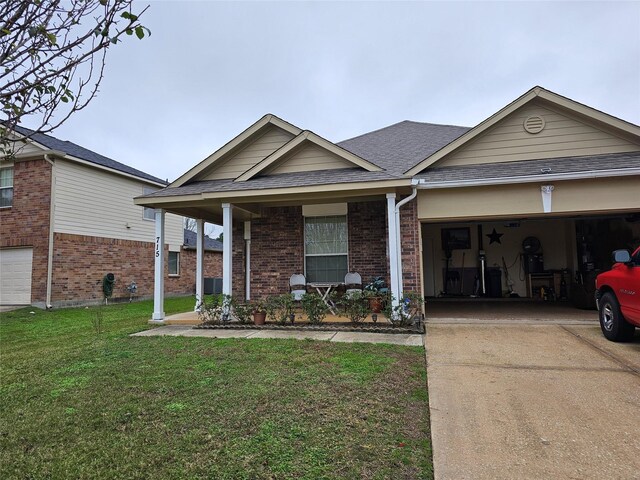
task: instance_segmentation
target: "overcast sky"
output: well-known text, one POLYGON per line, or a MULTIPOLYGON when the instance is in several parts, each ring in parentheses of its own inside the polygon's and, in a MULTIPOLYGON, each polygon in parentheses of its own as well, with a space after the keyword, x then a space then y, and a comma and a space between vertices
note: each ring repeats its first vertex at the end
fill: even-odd
POLYGON ((173 180, 267 113, 273 113, 304 129, 309 129, 334 142, 405 120, 473 126, 536 85, 640 125, 640 2, 315 2, 218 2, 154 1, 136 3, 139 8, 152 5, 142 19, 153 35, 141 41, 130 38, 110 51, 105 76, 98 99, 52 134, 58 138, 69 140, 161 178, 173 180))

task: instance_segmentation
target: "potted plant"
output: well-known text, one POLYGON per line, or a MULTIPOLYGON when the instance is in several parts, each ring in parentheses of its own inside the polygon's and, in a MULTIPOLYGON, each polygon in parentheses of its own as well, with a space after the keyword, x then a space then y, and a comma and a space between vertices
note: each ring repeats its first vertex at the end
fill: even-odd
POLYGON ((382 276, 377 276, 368 284, 364 288, 368 299, 371 312, 377 314, 381 312, 384 305, 383 300, 383 296, 388 292, 388 288, 382 276))
POLYGON ((256 300, 251 303, 252 310, 254 323, 256 325, 264 325, 266 321, 267 309, 264 301, 256 300))

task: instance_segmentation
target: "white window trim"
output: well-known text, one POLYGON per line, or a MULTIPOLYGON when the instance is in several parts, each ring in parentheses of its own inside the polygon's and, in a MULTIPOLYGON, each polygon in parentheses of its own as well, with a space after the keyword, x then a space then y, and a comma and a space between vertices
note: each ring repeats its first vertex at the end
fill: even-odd
POLYGON ((170 265, 169 256, 173 253, 177 255, 177 273, 168 273, 169 278, 170 277, 180 277, 180 268, 181 264, 180 253, 179 251, 170 251, 168 252, 167 263, 167 272, 169 269, 170 265))
MULTIPOLYGON (((317 214, 311 214, 303 215, 303 273, 308 282, 306 257, 337 256, 347 256, 347 273, 351 271, 349 250, 349 219, 348 214, 340 215, 328 215, 324 213, 317 214), (306 247, 306 217, 325 217, 328 216, 345 216, 345 223, 347 231, 347 244, 346 253, 326 254, 307 254, 306 247)), ((345 279, 342 279, 341 283, 345 279)))
MULTIPOLYGON (((14 165, 9 164, 9 165, 4 166, 0 167, 0 170, 2 170, 8 169, 12 170, 12 179, 11 186, 0 187, 0 190, 10 189, 14 192, 12 193, 15 194, 14 186, 15 174, 14 165)), ((9 209, 13 207, 13 200, 14 198, 12 194, 12 201, 11 205, 1 206, 0 205, 0 210, 3 209, 9 209)))

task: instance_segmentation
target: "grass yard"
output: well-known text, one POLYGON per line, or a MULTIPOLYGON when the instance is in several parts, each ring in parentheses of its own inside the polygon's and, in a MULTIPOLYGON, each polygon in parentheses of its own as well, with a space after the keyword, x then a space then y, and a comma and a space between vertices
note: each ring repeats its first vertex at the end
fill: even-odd
MULTIPOLYGON (((345 344, 293 340, 223 339, 164 337, 128 337, 130 333, 146 329, 152 308, 151 302, 104 306, 103 332, 98 335, 92 322, 98 307, 42 311, 29 308, 0 314, 0 478, 8 478, 273 479, 427 479, 433 477, 432 469, 424 354, 422 348, 365 344, 345 344)), ((166 314, 190 310, 193 298, 167 299, 166 314)))

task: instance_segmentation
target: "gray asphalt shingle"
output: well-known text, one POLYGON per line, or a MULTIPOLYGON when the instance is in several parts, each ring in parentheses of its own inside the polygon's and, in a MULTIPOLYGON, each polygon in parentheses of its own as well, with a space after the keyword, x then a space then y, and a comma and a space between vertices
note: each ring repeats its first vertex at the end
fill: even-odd
MULTIPOLYGON (((196 248, 197 244, 197 233, 187 229, 184 229, 184 247, 189 249, 196 248)), ((211 238, 206 235, 204 237, 204 249, 214 251, 223 251, 223 243, 217 240, 211 238)))
POLYGON ((31 135, 32 140, 45 146, 49 149, 61 151, 68 155, 102 166, 109 168, 160 184, 167 185, 166 181, 121 163, 68 141, 63 141, 49 135, 38 133, 33 134, 33 130, 18 126, 14 130, 23 135, 31 135))
POLYGON ((383 168, 392 175, 401 175, 406 171, 471 129, 467 127, 434 124, 408 121, 403 121, 396 124, 336 143, 341 147, 383 168))
POLYGON ((611 169, 640 168, 640 152, 629 153, 609 154, 592 156, 572 157, 563 157, 548 159, 530 160, 474 165, 430 168, 416 177, 427 182, 462 181, 467 180, 510 177, 538 175, 542 177, 549 174, 557 174, 606 170, 611 169))

